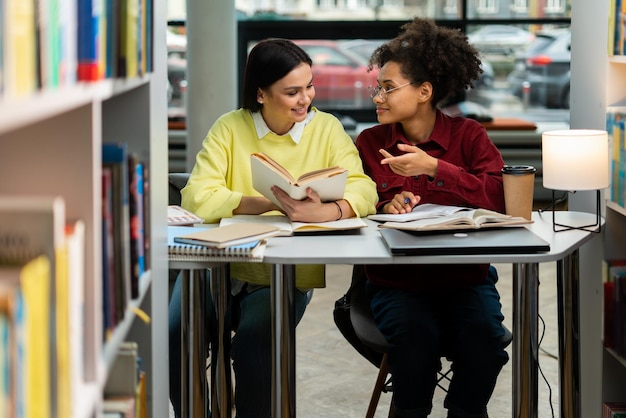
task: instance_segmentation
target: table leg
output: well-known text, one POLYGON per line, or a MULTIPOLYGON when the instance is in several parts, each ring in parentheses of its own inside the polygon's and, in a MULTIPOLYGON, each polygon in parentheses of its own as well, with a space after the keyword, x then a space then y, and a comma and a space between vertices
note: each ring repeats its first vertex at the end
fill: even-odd
POLYGON ((211 268, 210 277, 211 293, 215 310, 217 325, 217 332, 211 336, 211 394, 212 418, 230 418, 232 414, 231 389, 230 337, 230 326, 227 325, 227 320, 226 316, 229 296, 230 292, 230 285, 228 265, 211 268))
POLYGON ((206 375, 206 358, 207 348, 205 334, 204 314, 203 310, 205 305, 205 270, 183 270, 181 288, 181 348, 181 412, 182 416, 204 417, 208 416, 208 409, 206 403, 208 389, 206 375))
POLYGON ((512 352, 513 362, 512 366, 513 376, 513 418, 538 418, 538 282, 538 263, 529 263, 527 264, 513 264, 513 347, 512 352))
POLYGON ((295 399, 295 309, 294 305, 295 291, 295 265, 272 265, 271 285, 272 335, 272 418, 296 418, 295 399))
POLYGON ((560 417, 565 418, 580 418, 581 414, 580 383, 580 338, 579 305, 579 251, 575 250, 572 254, 557 262, 558 319, 559 367, 560 417))
POLYGON ((191 371, 191 367, 189 363, 189 348, 188 341, 190 341, 190 322, 189 318, 190 306, 189 299, 190 289, 190 270, 182 270, 181 273, 181 358, 181 416, 185 417, 192 416, 193 408, 189 391, 191 384, 190 379, 191 371))

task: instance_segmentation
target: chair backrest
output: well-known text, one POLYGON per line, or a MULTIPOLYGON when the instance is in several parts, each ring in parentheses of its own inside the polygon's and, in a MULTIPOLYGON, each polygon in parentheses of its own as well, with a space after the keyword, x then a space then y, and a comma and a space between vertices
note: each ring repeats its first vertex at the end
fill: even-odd
POLYGON ((333 312, 334 322, 344 337, 353 347, 360 354, 376 367, 380 366, 382 359, 385 350, 379 350, 374 347, 367 344, 359 333, 365 333, 364 329, 369 327, 373 334, 376 333, 384 340, 374 323, 365 294, 365 276, 363 266, 358 265, 353 267, 352 281, 351 285, 346 294, 337 300, 333 312), (357 334, 357 327, 359 331, 357 334))
POLYGON ((168 178, 168 195, 169 205, 181 205, 181 195, 180 191, 184 188, 189 178, 190 173, 169 173, 168 178))

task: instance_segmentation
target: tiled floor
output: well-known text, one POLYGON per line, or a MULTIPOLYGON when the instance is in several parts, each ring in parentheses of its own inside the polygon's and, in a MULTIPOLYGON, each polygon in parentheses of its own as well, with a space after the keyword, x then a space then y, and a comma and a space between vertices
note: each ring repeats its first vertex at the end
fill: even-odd
MULTIPOLYGON (((329 265, 327 269, 327 288, 316 290, 303 319, 297 328, 296 339, 297 418, 364 418, 378 370, 355 351, 342 336, 333 322, 332 311, 335 302, 349 287, 351 265, 329 265)), ((557 329, 555 263, 540 264, 539 310, 545 324, 545 333, 541 342, 539 363, 547 384, 540 374, 539 391, 539 417, 546 418, 558 415, 558 362, 555 357, 558 352, 557 329)), ((511 360, 502 371, 488 409, 490 418, 512 417, 512 383, 511 360)), ((511 265, 497 264, 500 278, 498 286, 501 295, 506 324, 511 329, 512 289, 511 265)), ((446 418, 446 410, 442 407, 444 392, 438 389, 435 394, 432 418, 446 418)), ((391 394, 383 394, 375 417, 386 417, 391 394)), ((540 333, 543 328, 540 321, 540 333)))
MULTIPOLYGON (((327 266, 327 287, 316 291, 304 317, 297 329, 296 345, 297 359, 297 418, 322 417, 335 418, 364 417, 376 376, 377 370, 348 344, 334 325, 332 314, 334 301, 342 295, 348 287, 350 276, 350 265, 327 266)), ((552 416, 551 403, 554 410, 554 416, 558 416, 558 361, 553 357, 558 353, 556 303, 556 263, 540 264, 539 311, 547 327, 540 348, 540 366, 548 381, 550 386, 540 376, 539 389, 539 417, 547 418, 552 416)), ((511 361, 502 370, 488 409, 491 418, 512 417, 512 382, 511 361)), ((511 328, 512 290, 512 271, 510 265, 497 264, 500 280, 497 286, 501 295, 506 324, 511 328)), ((442 407, 444 392, 438 389, 435 394, 432 418, 446 418, 446 410, 442 407)), ((386 417, 391 394, 383 394, 375 417, 386 417)))

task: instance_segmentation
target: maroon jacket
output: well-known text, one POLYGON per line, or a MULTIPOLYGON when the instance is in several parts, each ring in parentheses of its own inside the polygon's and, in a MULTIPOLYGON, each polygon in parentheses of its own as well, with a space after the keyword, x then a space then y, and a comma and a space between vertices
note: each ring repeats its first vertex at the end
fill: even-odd
MULTIPOLYGON (((431 203, 482 208, 504 212, 504 199, 501 170, 504 163, 499 151, 488 136, 484 127, 476 121, 460 117, 450 117, 437 110, 436 122, 429 140, 417 146, 439 160, 436 179, 423 175, 412 177, 403 177, 392 172, 388 165, 380 165, 381 155, 378 150, 383 148, 393 155, 401 154, 397 147, 399 143, 409 144, 400 124, 378 125, 365 130, 357 137, 356 144, 364 165, 364 170, 376 183, 379 196, 379 209, 401 191, 410 191, 421 198, 420 203, 431 203)), ((435 287, 483 282, 489 265, 415 265, 368 265, 366 269, 369 279, 377 285, 415 291, 435 287)))

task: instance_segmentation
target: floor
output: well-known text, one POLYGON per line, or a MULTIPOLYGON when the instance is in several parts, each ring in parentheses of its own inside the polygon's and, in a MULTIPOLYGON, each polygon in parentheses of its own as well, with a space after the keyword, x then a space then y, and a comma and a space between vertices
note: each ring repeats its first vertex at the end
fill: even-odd
MULTIPOLYGON (((332 313, 335 301, 345 293, 350 281, 351 265, 328 265, 327 270, 327 288, 316 290, 303 319, 297 328, 296 339, 296 389, 297 399, 296 408, 298 418, 364 418, 378 370, 357 353, 342 336, 334 324, 332 313)), ((556 263, 540 264, 539 313, 545 323, 545 332, 540 345, 539 417, 546 418, 558 416, 558 362, 556 280, 556 263)), ((488 408, 489 416, 493 418, 512 417, 512 381, 511 360, 502 371, 488 408)), ((501 295, 506 324, 511 330, 512 288, 512 270, 509 264, 496 264, 500 278, 498 288, 501 295)), ((442 407, 444 392, 437 389, 430 418, 446 418, 446 410, 442 407)), ((382 394, 376 414, 377 418, 387 416, 391 394, 382 394)), ((540 320, 540 336, 543 328, 540 320)))

